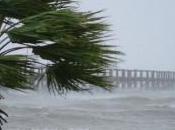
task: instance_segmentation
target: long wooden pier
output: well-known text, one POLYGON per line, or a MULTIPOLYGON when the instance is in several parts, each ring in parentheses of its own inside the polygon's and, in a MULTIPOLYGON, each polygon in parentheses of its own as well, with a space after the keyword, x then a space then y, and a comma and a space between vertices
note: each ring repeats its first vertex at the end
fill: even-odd
POLYGON ((169 71, 163 71, 145 70, 136 70, 118 69, 106 69, 106 70, 103 76, 107 78, 110 82, 112 82, 114 86, 122 88, 129 88, 136 87, 141 88, 145 87, 149 88, 158 87, 156 88, 163 87, 171 87, 175 86, 175 72, 169 71))
MULTIPOLYGON (((114 87, 125 88, 160 88, 175 87, 175 72, 171 71, 164 71, 146 70, 138 70, 120 69, 106 69, 102 76, 108 80, 112 83, 114 87)), ((41 73, 43 73, 45 71, 43 70, 37 70, 41 73)))

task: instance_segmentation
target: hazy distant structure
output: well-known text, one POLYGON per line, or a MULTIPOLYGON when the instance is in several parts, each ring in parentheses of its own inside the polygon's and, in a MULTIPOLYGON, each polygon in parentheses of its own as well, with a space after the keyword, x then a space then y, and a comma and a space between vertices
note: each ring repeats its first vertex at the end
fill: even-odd
MULTIPOLYGON (((137 70, 121 69, 117 69, 113 68, 111 69, 106 69, 104 73, 98 75, 102 75, 105 78, 110 82, 112 83, 114 87, 123 88, 162 88, 175 87, 175 72, 171 71, 164 71, 146 70, 137 70)), ((39 69, 35 71, 38 71, 42 74, 45 70, 43 69, 39 69)))
POLYGON ((106 72, 104 73, 104 77, 106 77, 114 86, 122 88, 152 88, 157 87, 155 88, 171 87, 175 86, 175 72, 167 71, 163 71, 145 70, 136 70, 118 69, 106 69, 106 72))

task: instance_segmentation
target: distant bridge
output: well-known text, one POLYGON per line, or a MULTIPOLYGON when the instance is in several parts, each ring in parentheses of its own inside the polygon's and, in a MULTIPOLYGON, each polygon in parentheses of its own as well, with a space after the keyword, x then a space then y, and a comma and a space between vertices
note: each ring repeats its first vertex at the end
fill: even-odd
POLYGON ((145 70, 137 70, 119 69, 106 69, 106 70, 103 76, 107 78, 114 86, 122 88, 130 88, 134 87, 138 88, 142 88, 147 87, 145 88, 150 88, 157 87, 155 88, 167 87, 171 87, 175 86, 175 72, 169 71, 163 71, 145 70))

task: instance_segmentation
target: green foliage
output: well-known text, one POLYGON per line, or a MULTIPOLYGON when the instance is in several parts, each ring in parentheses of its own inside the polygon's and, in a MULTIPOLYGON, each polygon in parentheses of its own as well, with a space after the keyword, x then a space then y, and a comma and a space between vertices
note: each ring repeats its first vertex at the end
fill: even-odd
POLYGON ((66 77, 66 74, 62 75, 59 73, 47 71, 45 72, 49 75, 53 74, 55 76, 47 76, 50 81, 57 81, 57 83, 52 83, 48 82, 48 87, 53 86, 53 88, 57 88, 52 85, 58 85, 63 87, 63 89, 78 90, 77 84, 84 83, 88 83, 105 88, 107 84, 102 77, 94 76, 97 73, 102 73, 106 66, 110 64, 112 60, 111 54, 121 54, 117 51, 112 51, 110 46, 103 45, 105 35, 103 34, 108 31, 108 26, 101 21, 102 17, 95 17, 96 13, 84 12, 77 12, 72 10, 64 9, 62 10, 45 12, 38 15, 32 16, 22 20, 23 26, 15 28, 8 32, 8 34, 12 42, 17 43, 24 44, 33 48, 33 54, 38 55, 43 59, 48 60, 52 62, 52 64, 48 66, 48 71, 53 69, 58 72, 59 69, 65 70, 69 73, 73 72, 71 68, 75 69, 74 77, 78 77, 75 81, 73 77, 66 77), (63 63, 63 61, 69 65, 69 67, 58 65, 63 63), (64 77, 64 80, 62 81, 59 77, 64 77), (96 81, 91 80, 96 78, 96 81), (100 69, 102 71, 96 71, 100 69), (67 79, 67 82, 63 81, 67 79), (52 80, 51 77, 55 78, 52 80))
POLYGON ((30 59, 25 56, 19 55, 8 55, 6 56, 0 55, 0 85, 6 87, 13 89, 20 90, 32 88, 30 81, 32 75, 33 76, 35 75, 34 71, 32 71, 34 68, 31 62, 32 62, 32 60, 28 60, 30 59))
POLYGON ((0 65, 0 85, 15 89, 26 87, 30 78, 34 75, 33 68, 35 68, 35 61, 23 55, 10 55, 8 54, 23 48, 23 47, 12 48, 2 51, 9 43, 15 43, 25 47, 24 48, 30 48, 35 56, 39 56, 41 60, 38 60, 45 70, 45 76, 48 84, 49 90, 54 89, 59 92, 70 90, 74 90, 77 91, 82 90, 82 85, 87 83, 104 88, 106 88, 111 85, 103 78, 97 75, 97 73, 103 73, 105 67, 117 60, 112 56, 122 54, 118 51, 111 50, 114 46, 106 45, 106 39, 109 30, 109 26, 103 22, 103 17, 96 16, 102 11, 94 12, 81 12, 71 8, 73 1, 69 0, 0 0, 0 7, 1 21, 5 24, 9 24, 7 28, 1 30, 0 36, 3 37, 4 33, 8 35, 9 41, 4 43, 5 39, 1 41, 0 65), (17 22, 14 22, 13 18, 17 19, 17 22), (43 63, 42 60, 49 61, 43 63), (11 77, 6 76, 10 73, 11 77))
POLYGON ((69 4, 73 1, 69 0, 0 0, 0 14, 6 17, 16 18, 17 19, 21 19, 30 16, 35 15, 40 13, 49 11, 58 9, 59 8, 64 7, 65 4, 69 4))
MULTIPOLYGON (((62 42, 66 42, 67 43, 72 44, 72 41, 76 40, 78 38, 87 38, 84 40, 90 40, 95 42, 101 38, 103 36, 102 33, 107 30, 108 25, 101 23, 96 23, 94 15, 90 15, 86 13, 77 12, 70 10, 64 9, 66 10, 52 11, 33 16, 22 20, 23 26, 19 28, 13 29, 10 33, 11 38, 13 42, 23 42, 32 43, 34 44, 43 42, 43 40, 47 40, 60 43, 62 42)), ((99 17, 100 18, 95 18, 98 20, 102 19, 99 17)))
MULTIPOLYGON (((32 89, 34 88, 33 83, 47 81, 48 91, 61 94, 71 90, 76 91, 80 91, 90 89, 84 84, 91 84, 91 86, 97 86, 106 89, 111 88, 111 84, 103 77, 97 74, 102 74, 107 66, 117 61, 116 55, 121 55, 120 51, 114 51, 114 46, 107 45, 106 43, 108 36, 109 26, 103 22, 103 17, 96 16, 102 11, 94 12, 80 12, 71 7, 75 1, 69 0, 0 0, 0 87, 4 87, 17 90, 32 89), (12 52, 22 49, 27 49, 27 48, 32 50, 33 56, 19 54, 17 55, 12 52), (42 75, 35 69, 44 69, 45 71, 42 75), (9 44, 13 45, 18 43, 18 47, 8 47, 9 44), (37 63, 35 57, 39 57, 40 59, 37 58, 37 63), (36 77, 41 77, 37 79, 36 77)), ((6 120, 1 115, 8 115, 0 110, 0 127, 6 120)))

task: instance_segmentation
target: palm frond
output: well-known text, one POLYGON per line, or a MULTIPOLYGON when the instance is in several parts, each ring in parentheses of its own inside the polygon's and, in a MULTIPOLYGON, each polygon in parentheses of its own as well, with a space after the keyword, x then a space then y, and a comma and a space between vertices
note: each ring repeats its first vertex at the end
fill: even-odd
POLYGON ((91 89, 89 86, 87 88, 86 85, 87 84, 99 86, 105 89, 107 89, 111 86, 102 76, 98 76, 97 73, 103 73, 103 69, 94 65, 83 65, 66 61, 61 62, 56 64, 53 64, 47 67, 46 72, 47 82, 49 91, 54 93, 57 92, 60 94, 64 93, 68 91, 79 91, 91 89))
POLYGON ((59 9, 65 8, 70 4, 74 2, 71 0, 1 0, 0 3, 0 14, 4 17, 9 17, 13 18, 20 19, 30 16, 38 14, 44 12, 59 9))
MULTIPOLYGON (((111 88, 111 84, 103 77, 97 74, 102 74, 107 66, 117 61, 116 55, 120 55, 123 53, 113 50, 114 46, 106 45, 109 29, 109 25, 103 22, 104 17, 100 17, 96 16, 103 11, 91 12, 84 12, 76 11, 71 5, 77 1, 71 0, 0 0, 0 88, 4 87, 6 88, 18 90, 33 89, 35 83, 43 82, 47 82, 48 91, 50 92, 62 94, 68 91, 78 91, 91 89, 85 85, 88 84, 105 89, 111 88), (24 55, 14 55, 12 52, 27 48, 32 49, 33 55, 32 59, 28 54, 24 55), (8 48, 8 45, 15 43, 20 46, 8 48), (45 71, 42 75, 35 69, 44 69, 45 71), (36 62, 33 57, 39 57, 36 62)), ((4 116, 8 116, 5 112, 0 109, 0 128, 6 121, 4 116)))
POLYGON ((97 12, 78 12, 71 10, 66 9, 62 9, 62 10, 46 12, 42 13, 38 15, 32 16, 22 20, 24 25, 18 28, 15 28, 8 32, 8 34, 12 42, 17 43, 28 45, 32 47, 34 55, 39 55, 42 59, 50 61, 52 64, 48 66, 46 73, 47 75, 47 81, 49 88, 56 88, 57 85, 59 89, 56 90, 75 90, 77 91, 83 89, 79 86, 84 83, 94 84, 103 88, 108 85, 110 86, 108 82, 101 77, 100 78, 97 74, 100 67, 100 74, 105 67, 112 63, 115 59, 110 55, 122 54, 118 51, 115 51, 111 49, 114 46, 106 45, 104 44, 105 40, 105 33, 108 32, 108 25, 102 22, 103 17, 96 17, 97 12), (48 41, 53 44, 48 44, 44 41, 48 41), (43 46, 39 45, 44 42, 43 46), (66 77, 71 75, 73 77, 66 77), (68 75, 65 73, 67 71, 68 75))
POLYGON ((0 130, 2 129, 1 126, 5 123, 7 123, 7 121, 4 117, 4 116, 8 117, 8 114, 2 110, 0 108, 0 130))
POLYGON ((0 56, 0 85, 5 87, 7 88, 19 90, 22 89, 30 89, 34 86, 30 86, 31 84, 31 76, 34 76, 34 67, 31 60, 25 56, 19 55, 9 55, 7 56, 0 56))
POLYGON ((104 44, 106 36, 105 33, 108 32, 108 25, 103 23, 101 18, 95 16, 98 12, 93 13, 91 12, 77 12, 72 10, 65 9, 57 11, 52 11, 29 17, 23 20, 24 25, 18 28, 15 28, 8 32, 8 34, 12 42, 17 43, 28 45, 32 48, 35 55, 39 55, 42 59, 50 61, 53 65, 49 66, 46 72, 48 82, 48 86, 53 86, 54 89, 56 85, 64 88, 68 88, 64 86, 72 86, 72 90, 78 90, 78 87, 81 91, 80 83, 89 83, 104 88, 104 82, 106 86, 108 83, 102 77, 94 76, 95 73, 97 74, 99 69, 104 70, 106 66, 112 63, 114 60, 111 55, 122 54, 118 51, 115 51, 110 48, 114 47, 109 45, 108 46, 104 44), (73 74, 72 67, 79 76, 76 80, 68 80, 67 75, 62 73, 60 74, 61 70, 69 71, 69 75, 73 74), (67 63, 69 67, 66 67, 66 63, 67 63), (86 79, 84 75, 88 75, 86 79), (47 42, 44 41, 49 41, 49 45, 47 42), (88 73, 93 71, 94 73, 88 73), (64 66, 62 65, 64 61, 64 66), (64 67, 67 69, 62 69, 64 67))
POLYGON ((67 43, 68 42, 75 39, 83 37, 88 38, 92 40, 97 40, 102 37, 103 37, 104 32, 108 30, 108 25, 107 25, 103 23, 99 22, 89 19, 86 12, 85 13, 85 14, 66 9, 65 10, 53 11, 42 13, 22 20, 23 26, 19 28, 16 28, 12 30, 8 33, 12 41, 12 42, 21 43, 34 43, 32 44, 40 43, 44 40, 52 41, 56 42, 60 42, 64 39, 67 43))

